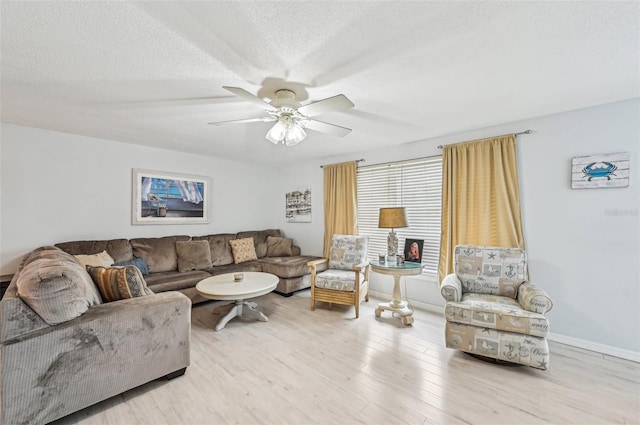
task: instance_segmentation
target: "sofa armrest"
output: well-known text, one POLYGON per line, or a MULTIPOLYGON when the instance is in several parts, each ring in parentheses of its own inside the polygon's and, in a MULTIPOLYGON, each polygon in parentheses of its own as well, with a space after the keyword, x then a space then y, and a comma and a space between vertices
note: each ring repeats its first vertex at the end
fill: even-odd
POLYGON ((462 287, 461 282, 456 275, 453 273, 446 276, 445 277, 440 284, 440 290, 441 294, 446 301, 451 302, 457 302, 461 301, 462 293, 462 287))
POLYGON ((174 316, 182 315, 186 316, 185 322, 189 324, 188 330, 190 334, 191 310, 191 300, 182 293, 175 291, 168 291, 146 296, 104 303, 91 307, 82 315, 69 321, 30 332, 2 342, 7 345, 38 337, 44 334, 62 331, 67 328, 74 328, 86 326, 90 326, 94 323, 116 322, 126 316, 140 315, 142 317, 155 311, 163 310, 172 311, 174 316))
POLYGON ((81 316, 60 324, 28 333, 0 345, 2 389, 2 423, 47 423, 138 386, 186 368, 190 362, 190 343, 191 303, 188 297, 178 292, 167 292, 101 304, 90 308, 81 316), (47 396, 43 397, 43 388, 47 390, 47 396))
POLYGON ((537 313, 544 314, 552 309, 553 303, 545 291, 538 286, 530 282, 525 282, 519 286, 518 291, 517 300, 521 307, 525 310, 537 313))

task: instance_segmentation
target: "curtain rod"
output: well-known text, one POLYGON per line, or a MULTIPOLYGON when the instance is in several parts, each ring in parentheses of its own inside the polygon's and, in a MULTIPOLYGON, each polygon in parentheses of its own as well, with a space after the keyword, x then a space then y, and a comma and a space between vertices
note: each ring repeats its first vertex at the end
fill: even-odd
MULTIPOLYGON (((363 162, 366 160, 364 159, 359 159, 355 161, 356 163, 363 162)), ((328 164, 324 165, 321 165, 320 168, 324 168, 326 166, 333 165, 337 165, 335 164, 328 164)), ((348 160, 347 162, 349 162, 348 160)))
MULTIPOLYGON (((526 130, 521 132, 515 133, 514 132, 514 136, 516 136, 524 134, 530 134, 534 132, 531 130, 526 130)), ((443 145, 438 145, 437 147, 438 149, 442 149, 443 147, 443 145)), ((465 142, 460 142, 463 143, 467 143, 465 142)), ((501 136, 497 136, 495 137, 499 137, 501 136)))

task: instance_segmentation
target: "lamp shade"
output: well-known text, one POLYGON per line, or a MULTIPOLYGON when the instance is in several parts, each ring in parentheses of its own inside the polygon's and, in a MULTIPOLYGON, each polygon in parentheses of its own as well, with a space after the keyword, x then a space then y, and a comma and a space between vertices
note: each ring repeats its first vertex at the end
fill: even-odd
POLYGON ((404 207, 394 207, 392 208, 381 208, 379 214, 379 219, 378 228, 399 228, 408 227, 406 216, 405 209, 404 207))

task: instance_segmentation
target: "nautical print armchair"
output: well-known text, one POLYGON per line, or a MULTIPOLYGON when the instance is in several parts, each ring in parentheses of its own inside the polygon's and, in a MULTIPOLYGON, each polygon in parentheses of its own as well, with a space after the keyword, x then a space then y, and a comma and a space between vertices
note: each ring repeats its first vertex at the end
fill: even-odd
POLYGON ((499 361, 523 364, 540 369, 547 369, 549 364, 549 350, 546 338, 549 332, 549 323, 545 315, 552 307, 552 301, 541 287, 527 281, 527 254, 523 249, 457 245, 454 252, 454 273, 447 275, 440 284, 441 294, 446 299, 445 312, 446 319, 445 336, 447 347, 499 361))
POLYGON ((356 318, 359 318, 359 306, 363 299, 368 301, 369 264, 367 258, 368 236, 333 235, 330 251, 330 258, 312 261, 307 264, 311 269, 311 310, 315 309, 316 302, 320 301, 345 305, 351 305, 355 307, 356 318), (328 269, 317 274, 317 266, 328 261, 328 269))

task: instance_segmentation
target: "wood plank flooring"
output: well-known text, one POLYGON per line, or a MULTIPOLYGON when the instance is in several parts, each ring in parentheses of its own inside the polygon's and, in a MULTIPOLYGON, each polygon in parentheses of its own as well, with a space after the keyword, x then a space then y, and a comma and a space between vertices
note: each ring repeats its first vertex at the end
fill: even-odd
POLYGON ((315 311, 309 310, 309 291, 303 291, 289 298, 269 294, 255 299, 270 322, 234 319, 221 331, 213 332, 214 325, 227 308, 205 303, 193 307, 191 365, 184 376, 170 381, 155 381, 56 421, 55 425, 78 424, 88 425, 151 424, 403 424, 416 425, 441 424, 640 424, 640 364, 552 342, 550 370, 542 371, 526 367, 496 366, 444 347, 444 318, 437 313, 415 310, 415 325, 405 327, 387 311, 377 320, 373 309, 384 300, 372 298, 361 305, 360 318, 355 320, 354 308, 319 303, 315 311))

